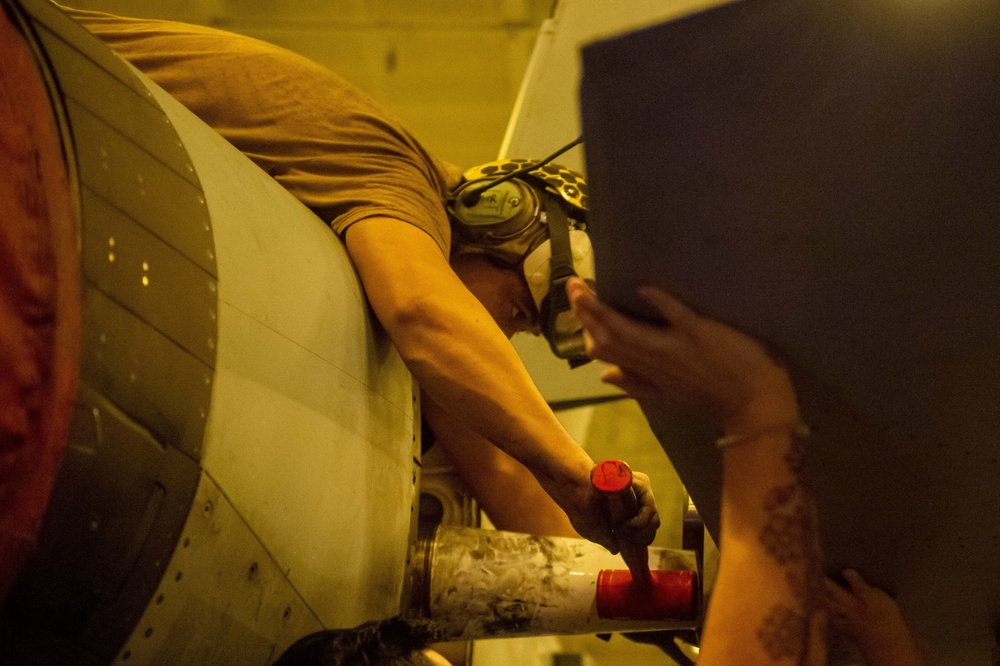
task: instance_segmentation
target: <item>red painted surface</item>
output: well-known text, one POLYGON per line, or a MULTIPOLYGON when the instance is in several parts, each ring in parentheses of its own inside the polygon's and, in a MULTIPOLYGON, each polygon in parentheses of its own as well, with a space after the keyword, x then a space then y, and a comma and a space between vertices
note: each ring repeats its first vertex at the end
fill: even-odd
MULTIPOLYGON (((634 517, 638 512, 638 504, 632 485, 633 476, 630 468, 623 460, 603 460, 596 464, 591 473, 591 484, 607 498, 608 516, 614 528, 634 517)), ((639 582, 645 582, 649 580, 648 551, 644 546, 624 542, 621 546, 621 554, 626 564, 639 582)))
POLYGON ((60 138, 44 83, 25 41, 4 12, 0 11, 0 160, 0 388, 0 596, 1 600, 35 544, 65 446, 78 374, 80 335, 80 285, 76 222, 60 138))
POLYGON ((598 617, 602 619, 653 620, 692 620, 697 614, 696 573, 691 571, 651 571, 651 586, 634 583, 629 570, 601 570, 598 575, 596 601, 598 617))
POLYGON ((591 482, 597 490, 607 493, 618 493, 630 488, 632 481, 632 473, 629 467, 625 462, 618 460, 605 460, 596 464, 591 473, 591 482))

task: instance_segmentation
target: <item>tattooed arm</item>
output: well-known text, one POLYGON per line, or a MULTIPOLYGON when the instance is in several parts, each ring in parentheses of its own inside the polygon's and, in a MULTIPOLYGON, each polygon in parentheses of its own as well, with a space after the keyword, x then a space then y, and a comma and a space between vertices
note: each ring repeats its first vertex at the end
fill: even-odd
MULTIPOLYGON (((787 430, 776 430, 743 439, 724 451, 720 567, 707 618, 699 664, 825 664, 825 616, 823 610, 821 559, 818 543, 816 515, 802 460, 801 442, 787 430)), ((742 428, 733 428, 732 433, 752 432, 742 428)))
POLYGON ((726 435, 719 443, 724 443, 720 567, 703 634, 699 666, 767 664, 817 665, 826 663, 823 581, 815 510, 805 468, 796 395, 786 371, 756 341, 732 328, 700 316, 657 288, 640 288, 639 294, 670 323, 661 327, 627 318, 600 302, 582 281, 572 280, 568 287, 571 301, 586 330, 589 355, 613 364, 602 379, 622 388, 648 408, 667 403, 694 402, 713 408, 720 416, 726 435))

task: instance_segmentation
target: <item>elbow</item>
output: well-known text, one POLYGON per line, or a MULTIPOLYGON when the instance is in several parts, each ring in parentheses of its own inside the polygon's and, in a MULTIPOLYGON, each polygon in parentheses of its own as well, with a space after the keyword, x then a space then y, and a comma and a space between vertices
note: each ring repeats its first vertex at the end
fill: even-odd
POLYGON ((376 312, 376 316, 397 345, 422 331, 432 330, 436 325, 437 319, 434 314, 434 310, 428 299, 418 297, 412 298, 398 299, 382 305, 376 312))
POLYGON ((435 353, 440 353, 440 348, 448 334, 444 323, 448 320, 430 298, 416 297, 390 303, 377 310, 375 314, 406 364, 414 374, 419 374, 419 366, 431 360, 435 353))

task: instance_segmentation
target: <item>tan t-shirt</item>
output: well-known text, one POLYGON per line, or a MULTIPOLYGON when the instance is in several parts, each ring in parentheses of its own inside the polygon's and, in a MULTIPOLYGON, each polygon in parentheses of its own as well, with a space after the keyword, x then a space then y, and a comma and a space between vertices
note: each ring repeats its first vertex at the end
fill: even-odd
POLYGON ((448 257, 451 240, 450 226, 443 202, 461 176, 459 169, 433 159, 411 135, 376 102, 332 72, 295 53, 252 38, 210 28, 169 21, 127 18, 102 13, 65 8, 66 12, 207 123, 342 235, 352 223, 372 216, 387 216, 415 225, 430 234, 448 257))

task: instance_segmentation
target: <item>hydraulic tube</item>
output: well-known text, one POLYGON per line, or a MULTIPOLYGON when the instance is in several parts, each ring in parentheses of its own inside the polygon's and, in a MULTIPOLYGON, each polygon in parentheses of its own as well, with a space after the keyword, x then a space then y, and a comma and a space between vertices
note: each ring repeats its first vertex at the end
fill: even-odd
POLYGON ((436 622, 449 641, 499 637, 695 628, 699 610, 698 582, 694 552, 649 547, 651 584, 635 585, 620 556, 614 556, 599 545, 581 539, 545 537, 493 530, 440 526, 431 539, 421 540, 415 562, 413 586, 413 613, 436 622))

